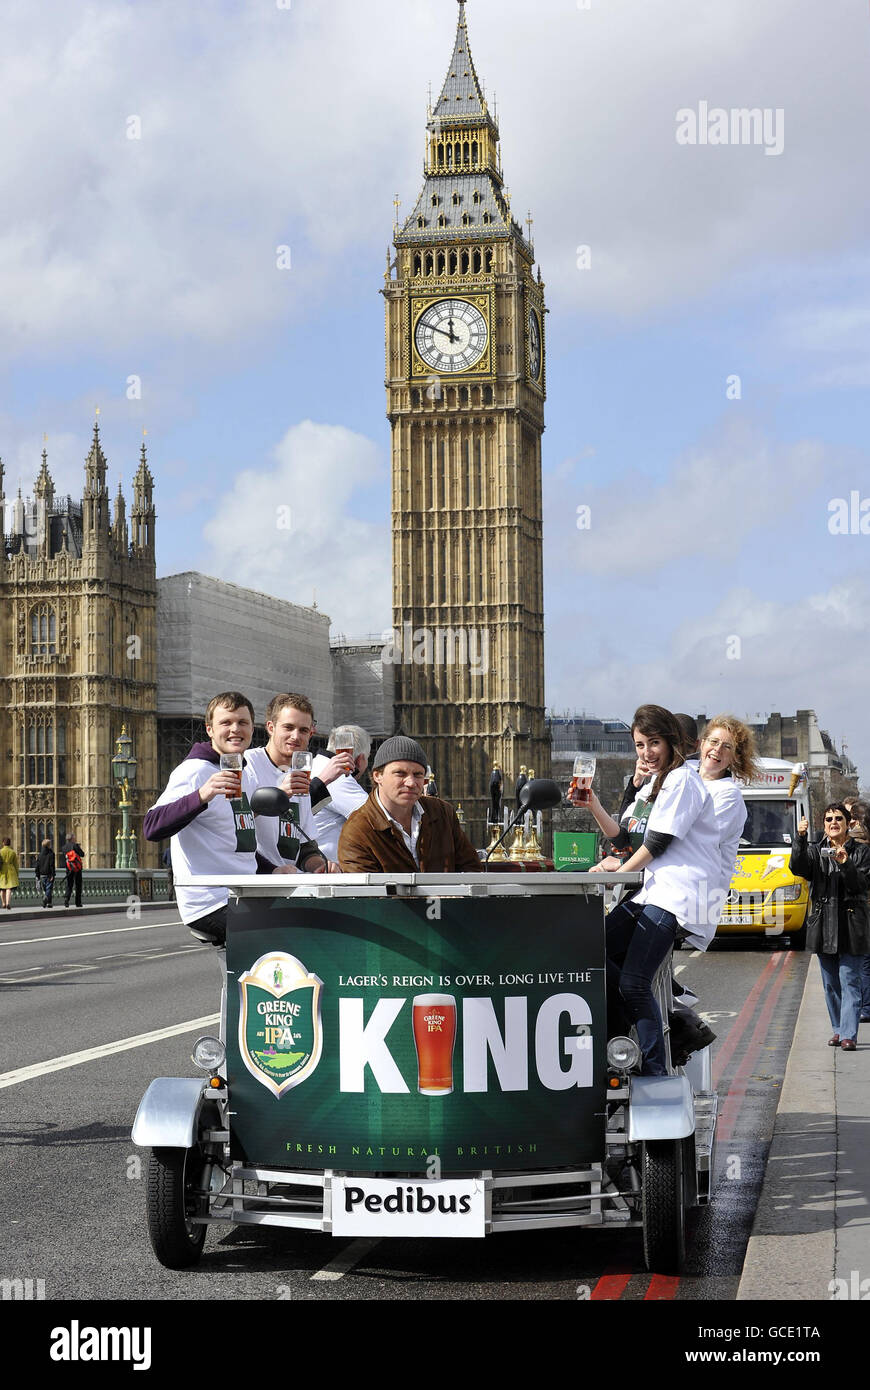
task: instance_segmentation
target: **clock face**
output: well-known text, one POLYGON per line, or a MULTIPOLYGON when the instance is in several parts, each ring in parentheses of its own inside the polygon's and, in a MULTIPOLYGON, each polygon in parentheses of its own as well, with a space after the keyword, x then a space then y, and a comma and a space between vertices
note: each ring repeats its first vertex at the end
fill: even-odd
POLYGON ((418 319, 415 330, 415 345, 420 356, 428 366, 441 373, 459 373, 474 367, 482 358, 487 348, 488 332, 486 320, 477 308, 463 299, 445 299, 430 305, 418 319))
POLYGON ((541 350, 541 333, 537 313, 532 309, 529 313, 529 363, 532 380, 540 380, 542 355, 541 350))

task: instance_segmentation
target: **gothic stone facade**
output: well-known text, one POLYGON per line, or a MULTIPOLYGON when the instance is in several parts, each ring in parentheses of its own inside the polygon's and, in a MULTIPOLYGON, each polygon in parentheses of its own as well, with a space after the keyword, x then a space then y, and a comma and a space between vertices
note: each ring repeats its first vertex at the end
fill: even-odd
POLYGON ((111 868, 115 861, 115 836, 121 824, 111 770, 116 738, 125 724, 138 762, 133 816, 142 866, 157 867, 157 850, 141 840, 141 814, 157 795, 156 728, 156 587, 153 486, 144 447, 135 477, 129 530, 120 486, 111 517, 104 457, 97 424, 85 466, 85 488, 81 501, 56 498, 44 452, 33 498, 5 503, 0 463, 0 505, 4 519, 4 541, 0 551, 0 650, 4 656, 0 684, 6 734, 0 765, 0 835, 9 835, 23 865, 32 866, 42 838, 50 839, 57 853, 67 832, 71 830, 86 851, 86 868, 111 868))

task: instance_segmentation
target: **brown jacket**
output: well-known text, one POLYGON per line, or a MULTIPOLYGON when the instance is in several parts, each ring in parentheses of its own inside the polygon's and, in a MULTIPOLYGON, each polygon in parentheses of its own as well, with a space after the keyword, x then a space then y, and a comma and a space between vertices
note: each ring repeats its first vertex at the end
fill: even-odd
POLYGON ((424 813, 418 843, 419 868, 395 826, 390 822, 377 802, 373 791, 365 804, 349 816, 341 832, 338 847, 339 866, 343 872, 483 872, 483 866, 474 848, 463 832, 452 806, 438 798, 422 796, 419 803, 424 813))

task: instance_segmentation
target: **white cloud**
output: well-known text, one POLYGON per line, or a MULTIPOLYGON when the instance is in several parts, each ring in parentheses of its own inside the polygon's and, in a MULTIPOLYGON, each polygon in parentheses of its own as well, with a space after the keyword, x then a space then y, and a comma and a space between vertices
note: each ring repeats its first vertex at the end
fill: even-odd
POLYGON ((334 628, 356 637, 388 626, 392 609, 390 534, 387 526, 370 523, 354 513, 355 500, 366 488, 385 485, 386 464, 373 442, 343 427, 305 421, 289 429, 272 453, 273 468, 240 470, 202 532, 212 551, 204 568, 222 579, 309 606, 316 590, 317 606, 331 616, 334 628))
POLYGON ((640 703, 651 701, 670 708, 714 714, 728 711, 745 718, 774 712, 793 714, 797 708, 812 708, 837 742, 847 734, 850 754, 865 778, 870 770, 870 727, 858 718, 855 693, 870 685, 870 650, 867 643, 867 613, 870 606, 870 580, 855 573, 842 583, 796 601, 762 599, 748 587, 733 587, 704 617, 685 621, 662 635, 660 647, 653 659, 634 661, 630 641, 596 652, 595 636, 587 631, 586 660, 577 668, 575 643, 549 647, 548 703, 554 708, 575 707, 580 689, 585 710, 628 718, 640 703), (728 658, 729 638, 740 638, 739 659, 728 658))
MULTIPOLYGON (((115 0, 81 6, 8 0, 0 65, 0 180, 9 193, 0 244, 0 342, 10 357, 103 346, 197 344, 200 350, 243 342, 283 319, 305 317, 342 274, 381 263, 398 189, 406 213, 419 189, 427 80, 438 88, 449 60, 455 11, 423 0, 392 0, 338 0, 283 9, 261 0, 224 5, 130 4, 115 0), (275 247, 291 245, 293 270, 276 269, 275 247), (132 116, 141 119, 141 139, 127 138, 132 116)), ((781 257, 841 249, 863 237, 867 182, 858 177, 870 104, 863 55, 865 16, 844 6, 835 23, 814 0, 729 0, 729 6, 674 0, 666 7, 636 0, 579 11, 560 0, 480 0, 468 10, 472 47, 479 72, 500 94, 504 161, 519 218, 531 205, 551 303, 630 316, 656 305, 685 302, 727 281, 734 271, 781 257), (677 147, 675 112, 702 99, 726 106, 784 107, 786 152, 771 159, 759 148, 677 147), (593 246, 592 270, 575 270, 576 244, 593 246)))
POLYGON ((563 476, 555 487, 545 478, 545 530, 547 559, 554 569, 601 575, 652 573, 685 557, 700 556, 714 562, 728 559, 747 536, 770 527, 774 518, 779 529, 790 514, 805 506, 808 491, 820 485, 830 454, 820 445, 809 440, 790 444, 773 442, 745 423, 724 423, 715 442, 691 450, 658 482, 635 471, 623 474, 617 482, 590 486, 587 476, 572 483, 563 476), (588 529, 578 528, 577 507, 590 508, 588 529))

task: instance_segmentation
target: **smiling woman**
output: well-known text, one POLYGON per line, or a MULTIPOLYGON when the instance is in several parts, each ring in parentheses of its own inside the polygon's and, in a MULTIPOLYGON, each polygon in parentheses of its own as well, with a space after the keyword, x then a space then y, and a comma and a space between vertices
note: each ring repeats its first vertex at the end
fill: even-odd
POLYGON ((754 736, 752 729, 732 715, 725 714, 717 716, 709 722, 700 746, 700 773, 714 804, 719 833, 719 846, 721 862, 721 879, 717 886, 720 891, 727 892, 735 868, 739 844, 747 820, 747 810, 738 782, 747 783, 759 775, 754 736))
MULTIPOLYGON (((661 1016, 652 988, 653 977, 674 946, 679 927, 687 941, 703 951, 715 933, 716 916, 707 906, 709 884, 718 885, 720 874, 719 828, 712 799, 694 767, 685 763, 681 750, 683 734, 673 714, 658 705, 642 705, 636 712, 631 727, 638 758, 637 775, 648 779, 638 791, 635 820, 643 821, 642 838, 625 865, 607 859, 593 871, 644 870, 644 883, 634 899, 615 908, 607 919, 608 1036, 614 1037, 635 1026, 643 1055, 643 1074, 667 1075, 667 1062, 661 1016)), ((590 807, 607 834, 609 817, 596 815, 597 798, 590 807)))

